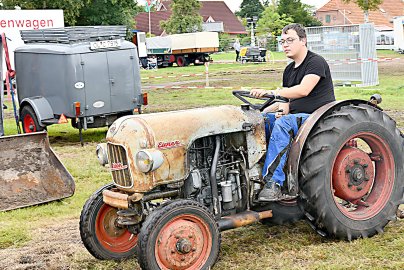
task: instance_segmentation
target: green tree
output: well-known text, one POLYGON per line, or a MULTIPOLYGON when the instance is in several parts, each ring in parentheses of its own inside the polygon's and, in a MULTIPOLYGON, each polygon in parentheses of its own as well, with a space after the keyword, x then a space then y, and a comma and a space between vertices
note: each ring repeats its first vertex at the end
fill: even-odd
POLYGON ((342 1, 346 3, 353 2, 361 8, 364 12, 364 19, 367 24, 369 21, 369 10, 376 10, 383 1, 384 0, 344 0, 342 1))
POLYGON ((257 16, 259 17, 264 10, 264 8, 260 1, 258 0, 243 0, 240 6, 240 10, 236 12, 236 15, 242 18, 250 17, 251 19, 253 16, 257 16))
POLYGON ((81 8, 85 5, 87 0, 2 0, 4 10, 5 9, 14 9, 15 6, 18 6, 22 9, 63 9, 64 13, 64 18, 65 24, 70 25, 76 25, 76 20, 80 13, 81 8))
POLYGON ((219 33, 219 51, 225 51, 229 49, 230 45, 232 40, 229 34, 225 33, 219 33))
POLYGON ((14 9, 15 6, 19 6, 23 9, 63 9, 65 24, 70 26, 77 25, 98 25, 102 24, 107 25, 120 24, 124 24, 131 27, 133 23, 133 18, 140 9, 137 5, 137 1, 131 0, 2 0, 4 10, 5 9, 14 9))
POLYGON ((134 16, 142 9, 137 4, 137 2, 130 0, 84 0, 88 2, 81 10, 79 15, 77 19, 77 25, 126 25, 131 30, 134 26, 134 16))
POLYGON ((171 17, 165 21, 161 21, 160 24, 161 28, 165 30, 169 34, 174 34, 195 32, 202 31, 202 16, 199 15, 199 10, 201 6, 200 2, 197 0, 173 0, 171 5, 172 13, 171 17))
POLYGON ((321 22, 315 18, 315 17, 310 14, 310 10, 311 6, 301 3, 300 0, 280 0, 277 7, 277 12, 281 15, 285 15, 291 17, 295 23, 299 23, 305 26, 320 26, 321 22))
POLYGON ((281 15, 276 11, 276 7, 271 5, 269 5, 264 11, 261 16, 257 23, 258 25, 256 31, 258 35, 263 35, 268 36, 268 34, 272 35, 273 36, 277 36, 281 35, 282 29, 287 25, 291 23, 293 23, 293 19, 285 14, 281 15))

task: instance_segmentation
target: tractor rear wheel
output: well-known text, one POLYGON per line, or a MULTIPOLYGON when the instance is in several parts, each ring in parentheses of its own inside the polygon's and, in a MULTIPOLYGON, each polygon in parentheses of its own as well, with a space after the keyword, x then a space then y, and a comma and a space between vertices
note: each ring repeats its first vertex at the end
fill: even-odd
POLYGON ((22 108, 21 112, 21 116, 22 126, 24 133, 29 133, 43 131, 45 128, 39 125, 39 122, 35 113, 32 107, 28 105, 26 105, 22 108))
POLYGON ((404 186, 404 170, 403 165, 404 137, 396 127, 396 123, 387 115, 378 109, 365 104, 345 106, 322 118, 313 129, 304 147, 301 161, 299 182, 301 193, 300 197, 307 216, 311 223, 320 234, 351 240, 361 237, 369 237, 381 232, 388 222, 395 219, 397 207, 403 202, 404 186))
POLYGON ((209 269, 217 261, 220 245, 220 233, 214 217, 207 208, 197 202, 189 200, 176 200, 153 211, 146 219, 142 226, 139 236, 139 249, 138 260, 142 269, 201 269, 209 269))
POLYGON ((133 234, 126 228, 119 227, 116 225, 117 213, 117 209, 108 205, 103 202, 102 190, 114 188, 114 184, 108 184, 97 191, 88 199, 83 208, 80 218, 80 233, 83 243, 89 252, 95 257, 102 260, 121 260, 135 256, 137 243, 138 239, 137 235, 133 234))

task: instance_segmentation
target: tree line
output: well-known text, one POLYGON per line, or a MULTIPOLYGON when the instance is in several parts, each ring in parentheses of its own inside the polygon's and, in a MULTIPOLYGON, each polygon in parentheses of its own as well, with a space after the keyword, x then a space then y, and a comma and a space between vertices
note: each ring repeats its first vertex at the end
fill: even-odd
MULTIPOLYGON (((134 18, 139 12, 143 11, 143 7, 138 4, 137 0, 0 0, 0 7, 3 9, 13 9, 17 6, 23 9, 63 9, 65 24, 68 26, 81 25, 79 26, 94 25, 125 25, 132 30, 135 26, 134 18)), ((257 34, 263 34, 275 36, 280 35, 282 28, 289 23, 299 23, 305 26, 320 26, 322 23, 313 16, 314 7, 304 4, 299 0, 243 0, 236 14, 243 22, 247 27, 247 18, 257 17, 256 28, 257 34)), ((197 0, 172 0, 172 16, 166 21, 162 21, 161 26, 168 34, 202 31, 202 18, 199 14, 201 3, 197 0)), ((380 0, 342 0, 345 2, 354 2, 363 10, 366 18, 369 10, 376 9, 384 1, 380 0)))

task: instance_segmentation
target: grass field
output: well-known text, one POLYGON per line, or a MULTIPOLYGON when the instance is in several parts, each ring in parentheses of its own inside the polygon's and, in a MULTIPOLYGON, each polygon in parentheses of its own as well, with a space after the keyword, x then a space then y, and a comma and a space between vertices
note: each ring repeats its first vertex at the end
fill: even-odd
MULTIPOLYGON (((80 146, 78 132, 68 124, 50 126, 48 130, 51 146, 74 177, 76 184, 76 194, 72 197, 61 201, 33 207, 0 213, 0 269, 140 269, 135 259, 123 262, 112 262, 98 261, 90 255, 81 243, 78 230, 78 220, 82 206, 89 196, 98 188, 111 181, 108 169, 100 166, 95 155, 95 145, 104 140, 106 128, 95 129, 84 131, 85 147, 80 146)), ((295 225, 269 227, 257 224, 223 233, 220 258, 214 269, 222 270, 227 269, 404 269, 404 220, 399 220, 388 225, 384 234, 368 239, 361 239, 351 242, 338 241, 319 237, 305 222, 300 222, 295 225)), ((145 109, 145 113, 227 104, 237 105, 241 103, 231 95, 232 90, 256 88, 270 89, 280 85, 282 74, 286 61, 282 53, 274 53, 275 61, 262 64, 240 64, 232 63, 235 53, 213 55, 213 62, 209 67, 209 84, 211 88, 205 88, 205 66, 176 67, 161 69, 155 71, 141 70, 142 86, 149 96, 149 104, 145 109)), ((362 88, 350 87, 337 87, 335 91, 338 99, 358 98, 368 99, 371 94, 378 93, 383 97, 382 107, 396 120, 400 129, 404 131, 404 56, 387 51, 381 51, 379 57, 401 58, 379 64, 380 85, 362 88)), ((6 112, 5 128, 6 134, 15 134, 17 130, 9 108, 6 112)))

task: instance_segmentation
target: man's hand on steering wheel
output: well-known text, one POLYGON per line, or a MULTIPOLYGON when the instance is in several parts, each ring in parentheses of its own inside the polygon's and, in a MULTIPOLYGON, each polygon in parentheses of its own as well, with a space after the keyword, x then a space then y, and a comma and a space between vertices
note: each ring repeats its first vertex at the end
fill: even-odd
POLYGON ((262 111, 269 106, 270 106, 276 102, 287 103, 289 102, 289 99, 283 97, 275 94, 275 93, 264 90, 259 89, 255 89, 250 91, 237 90, 233 91, 233 95, 240 99, 242 101, 246 104, 248 104, 251 108, 262 111), (265 102, 261 104, 253 104, 248 100, 245 98, 253 98, 258 99, 266 101, 265 102))
POLYGON ((278 90, 280 89, 278 88, 275 90, 271 90, 257 89, 253 89, 250 91, 250 95, 254 96, 256 98, 261 98, 266 94, 275 96, 275 97, 279 95, 278 90))

